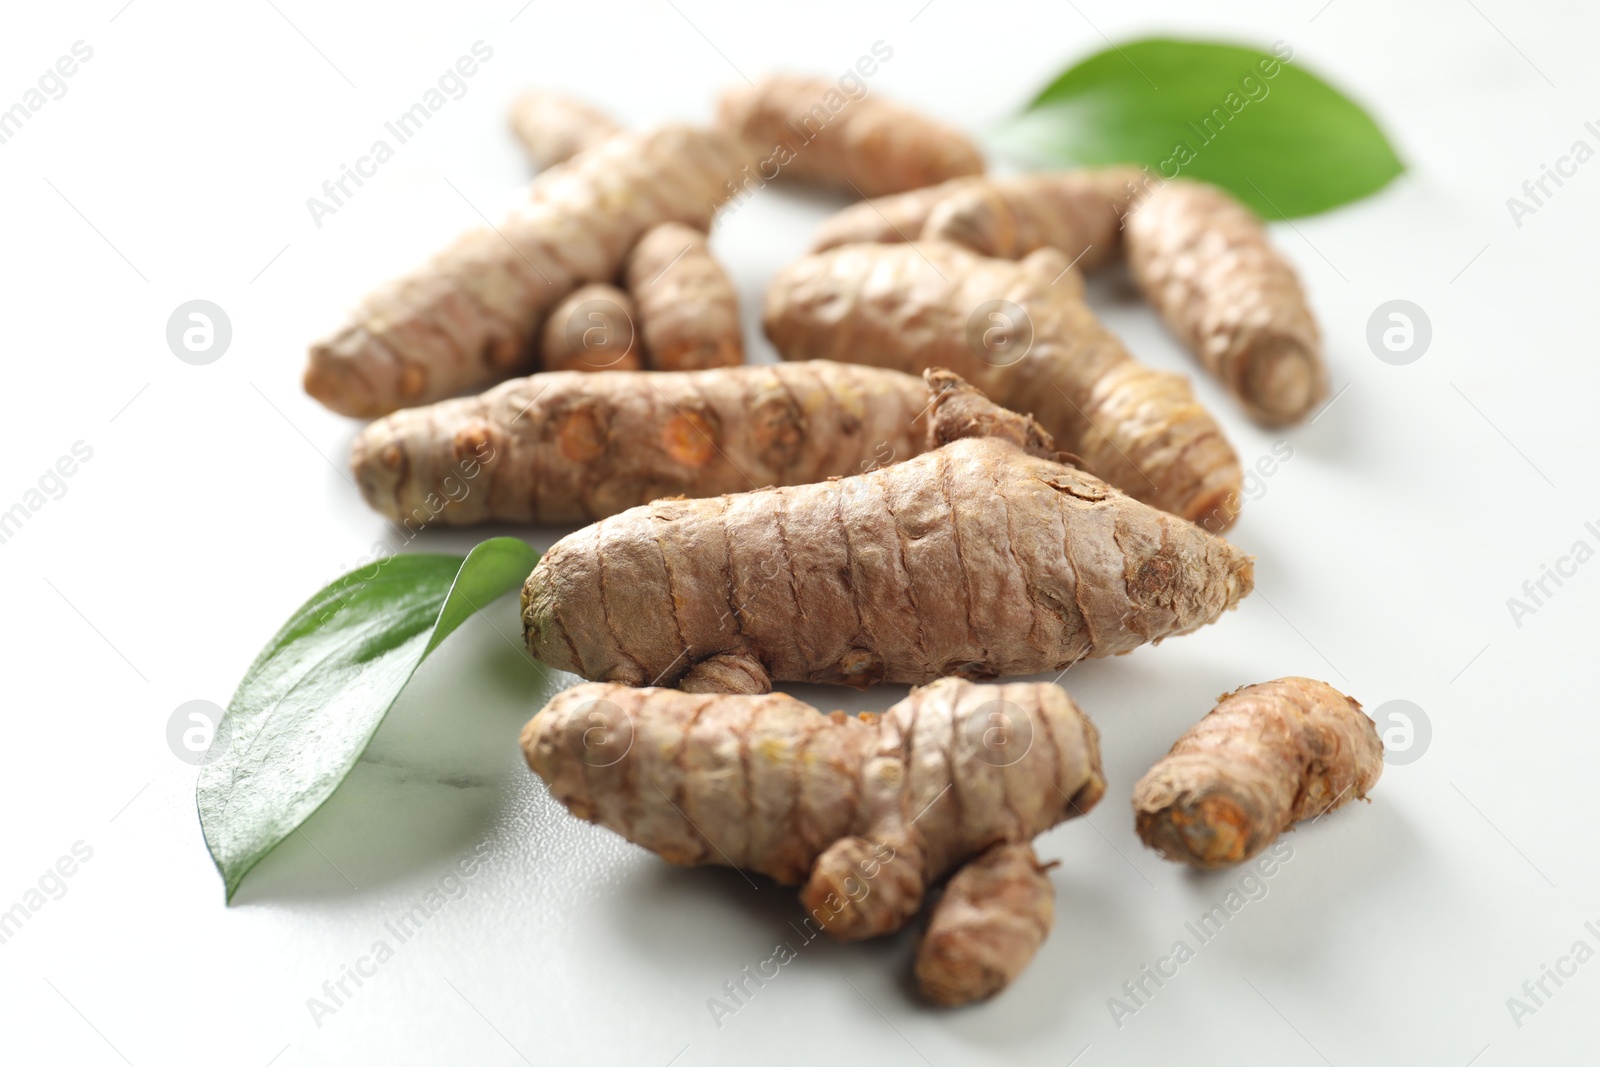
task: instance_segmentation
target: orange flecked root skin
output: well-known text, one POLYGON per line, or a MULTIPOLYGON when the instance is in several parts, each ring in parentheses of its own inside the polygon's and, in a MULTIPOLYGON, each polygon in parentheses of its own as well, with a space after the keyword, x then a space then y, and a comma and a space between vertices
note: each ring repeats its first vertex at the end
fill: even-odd
POLYGON ((1294 270, 1271 243, 1260 218, 1229 195, 1211 185, 1177 180, 1161 186, 1142 201, 1127 218, 1125 242, 1134 279, 1177 337, 1236 396, 1255 420, 1270 427, 1302 421, 1327 395, 1328 386, 1318 327, 1294 270))
POLYGON ((804 257, 780 271, 768 288, 764 318, 766 333, 784 358, 848 360, 912 371, 944 366, 964 376, 1001 406, 1033 414, 1064 450, 1081 458, 1083 466, 1134 498, 1219 532, 1230 526, 1240 506, 1242 473, 1236 454, 1185 378, 1139 364, 1084 302, 1080 280, 1061 251, 1045 247, 1018 262, 982 256, 947 242, 912 243, 847 245, 804 257))
POLYGON ((533 181, 526 199, 500 226, 471 230, 421 268, 371 294, 343 326, 312 346, 304 383, 308 393, 338 413, 368 418, 477 389, 534 369, 537 332, 547 312, 582 283, 612 281, 637 238, 659 223, 676 220, 704 228, 734 188, 728 182, 751 162, 755 149, 730 132, 674 125, 646 133, 615 135, 533 181))
POLYGON ((934 451, 854 477, 701 500, 663 500, 616 515, 562 539, 543 556, 522 589, 522 614, 527 644, 535 659, 593 680, 703 690, 766 691, 774 679, 865 686, 881 681, 921 684, 950 674, 985 679, 1063 669, 1080 658, 1117 654, 1212 622, 1252 589, 1250 557, 1196 526, 1132 500, 1090 475, 1040 454, 1048 438, 1030 420, 996 409, 953 375, 929 374, 936 391, 929 432, 934 451))
POLYGON ((1133 799, 1137 830, 1144 843, 1168 859, 1207 869, 1233 866, 1251 858, 1302 819, 1315 818, 1367 794, 1383 771, 1383 749, 1374 724, 1362 711, 1360 704, 1324 683, 1306 678, 1289 677, 1242 688, 1227 696, 1136 784, 1133 799))
POLYGON ((775 74, 753 86, 740 86, 726 92, 719 102, 718 121, 760 145, 784 178, 833 187, 859 196, 876 197, 931 185, 958 177, 982 173, 985 164, 975 145, 962 133, 913 110, 863 92, 857 96, 846 95, 833 80, 775 74))
POLYGON ((638 307, 639 322, 650 367, 657 370, 694 370, 742 364, 744 359, 737 292, 729 276, 713 256, 704 232, 680 223, 666 223, 648 230, 630 254, 625 268, 626 284, 638 307))
POLYGON ((410 529, 429 524, 464 525, 491 521, 549 523, 592 521, 666 496, 717 496, 759 486, 804 484, 906 458, 925 448, 927 387, 915 376, 874 368, 821 362, 731 368, 694 372, 543 373, 501 384, 483 394, 397 412, 367 426, 353 443, 352 468, 363 495, 373 508, 410 529))
POLYGON ((1294 270, 1272 244, 1260 219, 1226 192, 1211 185, 1184 179, 1162 182, 1138 168, 1114 167, 991 178, 973 178, 853 205, 823 223, 814 246, 818 250, 849 243, 948 240, 993 257, 1018 258, 1044 247, 1056 248, 1087 270, 1126 258, 1143 295, 1200 363, 1235 395, 1255 421, 1272 426, 1299 422, 1328 395, 1319 330, 1294 270))
MULTIPOLYGON (((1050 684, 981 685, 949 677, 914 692, 879 715, 826 714, 786 695, 695 695, 667 689, 588 683, 560 693, 523 729, 520 743, 529 766, 573 815, 597 823, 677 865, 724 865, 761 873, 785 885, 800 885, 808 923, 846 941, 893 933, 918 912, 928 889, 953 870, 958 872, 933 918, 933 935, 941 971, 1019 971, 1033 952, 1011 944, 1023 930, 1001 931, 1007 912, 1028 923, 1013 865, 1037 834, 1093 808, 1105 789, 1096 729, 1062 689, 1050 684), (980 930, 986 907, 994 908, 988 933, 980 930), (997 743, 995 722, 1008 732, 997 743)), ((1047 914, 1031 945, 1035 948, 1049 927, 1047 914)))
POLYGON ((1023 971, 1050 932, 1054 914, 1054 892, 1045 867, 1028 843, 996 844, 961 868, 951 879, 932 913, 916 954, 914 973, 918 989, 926 999, 941 1006, 956 1006, 987 999, 1006 987, 1023 971))
POLYGON ((531 89, 519 95, 512 104, 508 117, 510 127, 532 162, 541 170, 554 166, 620 132, 622 128, 604 113, 584 102, 561 93, 531 89))
POLYGON ((637 327, 638 311, 632 298, 614 286, 596 283, 580 287, 556 306, 544 324, 540 349, 540 362, 542 371, 643 370, 642 346, 637 327))

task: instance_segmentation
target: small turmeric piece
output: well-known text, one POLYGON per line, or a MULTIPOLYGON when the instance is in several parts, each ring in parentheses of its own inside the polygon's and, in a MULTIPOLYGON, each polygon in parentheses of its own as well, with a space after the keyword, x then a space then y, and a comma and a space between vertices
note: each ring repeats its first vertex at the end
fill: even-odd
POLYGON ((640 370, 643 365, 636 322, 637 312, 633 299, 614 286, 596 283, 579 288, 556 307, 544 325, 540 356, 541 369, 548 372, 563 371, 640 370))
POLYGON ((1252 589, 1251 559, 1200 528, 1129 499, 1098 479, 1058 462, 1050 438, 1031 420, 999 408, 948 372, 928 375, 935 393, 928 439, 931 452, 857 476, 701 500, 661 500, 614 516, 557 541, 536 566, 522 590, 522 615, 528 647, 535 659, 586 678, 635 685, 676 685, 688 691, 766 692, 774 679, 865 686, 881 681, 920 684, 951 674, 979 678, 1063 670, 1081 658, 1114 655, 1210 623, 1252 589))
POLYGON ((583 283, 613 280, 636 240, 649 228, 664 221, 684 221, 703 228, 734 189, 728 182, 750 163, 754 148, 726 131, 670 125, 651 132, 619 134, 532 181, 527 199, 499 226, 470 231, 420 269, 377 290, 333 336, 312 345, 305 379, 306 392, 339 413, 368 418, 480 388, 533 369, 538 329, 548 311, 583 283))
POLYGON ((513 522, 558 523, 592 521, 659 498, 711 496, 769 485, 798 485, 862 471, 913 455, 925 446, 926 385, 914 376, 877 368, 817 362, 680 372, 543 373, 507 382, 483 394, 394 413, 367 426, 354 441, 351 464, 362 493, 373 509, 406 526, 513 522))
POLYGON ((767 335, 785 359, 850 359, 913 372, 942 366, 959 373, 1002 406, 1032 413, 1063 449, 1083 459, 1081 465, 1134 498, 1221 532, 1232 522, 1240 506, 1242 473, 1235 453, 1184 377, 1141 366, 1083 300, 1081 280, 1060 251, 1044 247, 1019 262, 984 257, 947 242, 842 246, 805 257, 781 270, 769 285, 763 318, 767 335))
POLYGON ((1019 259, 1043 247, 1054 247, 1087 270, 1120 260, 1125 254, 1136 283, 1182 343, 1235 395, 1255 421, 1271 426, 1301 421, 1328 393, 1319 332, 1294 270, 1272 244, 1256 215, 1220 188, 1183 178, 1162 183, 1145 171, 1131 166, 970 179, 853 205, 823 223, 813 248, 818 250, 856 242, 952 241, 985 255, 1019 259))
POLYGON ((559 693, 523 729, 520 743, 529 766, 573 815, 597 823, 677 865, 723 865, 758 872, 786 885, 800 885, 807 926, 848 941, 893 933, 919 911, 929 888, 951 871, 956 872, 932 919, 915 971, 924 992, 938 1004, 955 1004, 993 994, 1025 966, 1050 929, 1050 890, 1028 843, 1040 832, 1091 809, 1105 791, 1096 729, 1065 692, 1052 684, 979 685, 949 677, 912 693, 880 715, 825 714, 789 696, 690 695, 674 690, 586 684, 559 693))
POLYGON ((660 371, 695 370, 743 364, 744 358, 737 293, 730 278, 711 253, 705 233, 682 223, 664 223, 647 231, 629 255, 625 268, 626 284, 635 301, 650 368, 660 371))
POLYGON ((1361 711, 1361 705, 1323 682, 1297 676, 1244 687, 1220 698, 1216 707, 1183 737, 1135 786, 1133 798, 1137 832, 1146 845, 1166 858, 1206 869, 1231 866, 1252 858, 1300 820, 1318 817, 1368 793, 1383 770, 1383 747, 1373 722, 1361 711))
POLYGON ((971 860, 953 876, 931 912, 930 921, 918 947, 914 969, 918 988, 927 999, 942 1006, 955 1006, 988 998, 1010 984, 1026 967, 1050 931, 1054 915, 1054 892, 1046 870, 1029 843, 1000 843, 971 860))
POLYGON ((965 135, 918 112, 865 94, 851 97, 829 80, 776 74, 755 85, 731 89, 719 100, 718 121, 769 151, 780 176, 875 197, 935 184, 957 177, 982 173, 984 164, 978 149, 965 135))
POLYGON ((1270 427, 1300 422, 1327 396, 1328 386, 1318 327, 1293 268, 1271 242, 1259 217, 1216 186, 1183 180, 1166 183, 1143 200, 1127 218, 1125 243, 1131 272, 1147 298, 1186 347, 1237 397, 1254 420, 1270 427))
POLYGON ((622 130, 610 117, 587 103, 561 93, 542 90, 530 90, 519 95, 513 102, 508 116, 511 129, 536 167, 543 170, 562 162, 584 150, 593 147, 622 130))

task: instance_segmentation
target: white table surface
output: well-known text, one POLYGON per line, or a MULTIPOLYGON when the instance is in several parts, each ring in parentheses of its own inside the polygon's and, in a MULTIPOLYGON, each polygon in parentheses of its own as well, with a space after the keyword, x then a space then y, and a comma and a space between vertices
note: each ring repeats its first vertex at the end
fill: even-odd
MULTIPOLYGON (((0 508, 16 503, 78 441, 92 456, 0 551, 7 696, 0 910, 23 901, 61 857, 89 853, 0 948, 0 1054, 8 1063, 139 1064, 567 1063, 1496 1064, 1591 1062, 1600 962, 1587 961, 1518 1020, 1506 1002, 1584 941, 1600 950, 1594 642, 1600 563, 1585 563, 1530 615, 1514 620, 1506 600, 1600 528, 1594 403, 1600 378, 1594 292, 1600 163, 1587 164, 1518 227, 1504 202, 1600 121, 1595 9, 1575 2, 1295 3, 812 3, 787 9, 691 0, 607 3, 342 4, 104 0, 16 9, 0 38, 0 105, 9 105, 80 39, 94 54, 0 151, 6 344, 0 508), (529 174, 503 124, 504 105, 526 83, 577 89, 634 124, 705 116, 718 88, 776 67, 838 73, 880 39, 895 49, 872 85, 977 132, 990 129, 1075 56, 1151 31, 1292 45, 1298 62, 1332 78, 1379 114, 1411 170, 1374 199, 1275 230, 1306 281, 1324 329, 1339 400, 1313 424, 1275 435, 1251 426, 1209 380, 1198 385, 1248 463, 1286 439, 1293 448, 1231 535, 1257 558, 1258 592, 1215 627, 1127 657, 1079 665, 1063 681, 1101 727, 1110 791, 1097 810, 1042 837, 1057 892, 1057 927, 1023 978, 990 1005, 947 1013, 920 1006, 906 982, 912 935, 862 945, 812 944, 718 1027, 706 1003, 793 933, 793 893, 725 871, 682 871, 564 813, 522 765, 515 733, 564 676, 546 675, 519 651, 512 597, 467 624, 423 667, 345 787, 224 906, 194 815, 194 771, 167 748, 167 720, 184 701, 224 702, 258 648, 302 599, 359 560, 386 529, 346 482, 344 457, 355 428, 299 391, 304 348, 365 290, 509 203, 529 174), (1115 1022, 1107 1003, 1239 882, 1240 874, 1192 875, 1140 847, 1126 800, 1134 780, 1227 688, 1296 672, 1328 679, 1368 705, 1413 701, 1431 720, 1431 744, 1359 804, 1289 837, 1294 857, 1134 1015, 1115 1022), (494 55, 439 116, 319 229, 303 203, 479 39, 494 55), (330 1015, 307 1008, 463 857, 482 847, 484 867, 330 1015), (229 351, 207 367, 179 362, 163 338, 171 310, 198 297, 223 306, 235 331, 229 351), (1416 363, 1381 363, 1364 341, 1372 310, 1400 297, 1426 309, 1434 340, 1416 363)), ((757 297, 836 202, 768 189, 719 229, 714 244, 738 278, 758 359, 757 297)), ((1145 309, 1100 286, 1106 318, 1152 364, 1191 368, 1145 309)), ((801 695, 860 710, 900 695, 800 689, 801 695)), ((481 533, 426 533, 426 549, 464 551, 481 533)), ((539 545, 562 531, 516 530, 539 545)))

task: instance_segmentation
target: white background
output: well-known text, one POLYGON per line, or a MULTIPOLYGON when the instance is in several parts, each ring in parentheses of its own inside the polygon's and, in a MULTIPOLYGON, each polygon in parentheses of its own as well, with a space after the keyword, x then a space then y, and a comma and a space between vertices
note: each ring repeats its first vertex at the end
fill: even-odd
MULTIPOLYGON (((1597 349, 1593 287, 1600 162, 1589 164, 1518 228, 1504 202, 1600 120, 1593 5, 1482 0, 1406 5, 1355 0, 1195 4, 809 3, 789 8, 691 1, 349 5, 103 0, 17 8, 0 38, 0 106, 9 106, 78 39, 95 54, 0 153, 6 367, 0 510, 18 501, 78 440, 94 455, 0 552, 6 679, 0 910, 17 902, 80 840, 93 855, 0 951, 0 1054, 11 1063, 168 1064, 902 1062, 906 1063, 1572 1064, 1592 1057, 1600 962, 1588 962, 1518 1028, 1505 1003, 1600 921, 1593 776, 1600 742, 1592 665, 1600 563, 1588 563, 1518 626, 1506 602, 1600 523, 1594 468, 1597 349), (1056 930, 1016 986, 987 1006, 947 1013, 920 1006, 906 982, 913 936, 851 946, 814 942, 719 1028, 706 1007, 725 982, 793 935, 793 893, 725 871, 677 870, 558 809, 522 765, 515 733, 564 677, 547 676, 521 653, 512 597, 464 627, 424 666, 346 786, 293 839, 259 866, 228 909, 194 818, 194 771, 168 751, 167 719, 186 700, 225 702, 254 653, 305 596, 364 557, 387 530, 347 483, 344 458, 356 424, 321 410, 298 389, 305 346, 365 290, 509 203, 529 174, 502 120, 514 90, 531 83, 578 90, 633 124, 706 116, 718 89, 778 67, 837 75, 880 39, 895 49, 872 86, 983 135, 1075 57, 1154 31, 1293 46, 1296 62, 1326 75, 1375 110, 1411 168, 1376 198, 1274 231, 1305 279, 1325 331, 1338 401, 1314 424, 1277 435, 1254 429, 1208 380, 1198 384, 1248 464, 1286 438, 1294 456, 1265 481, 1231 536, 1257 557, 1258 592, 1216 627, 1112 662, 1082 663, 1063 680, 1102 730, 1110 790, 1097 810, 1042 837, 1058 894, 1056 930), (1106 1003, 1238 882, 1238 873, 1194 876, 1140 847, 1126 802, 1134 780, 1227 688, 1295 672, 1326 678, 1375 709, 1398 698, 1425 709, 1433 739, 1419 760, 1388 768, 1372 797, 1288 838, 1295 851, 1253 902, 1120 1029, 1106 1003), (480 38, 495 50, 468 88, 343 209, 314 227, 304 204, 480 38), (457 861, 483 844, 491 858, 479 875, 320 1027, 306 1007, 457 861), (181 364, 164 343, 170 311, 195 297, 220 303, 233 323, 232 348, 210 367, 181 364), (1380 363, 1364 341, 1368 315, 1393 298, 1414 300, 1432 320, 1432 347, 1408 367, 1380 363)), ((715 245, 740 280, 753 347, 761 287, 837 201, 766 190, 725 224, 715 245)), ((1111 324, 1152 364, 1191 368, 1151 317, 1112 285, 1098 293, 1111 324)), ((801 694, 852 708, 886 706, 899 692, 801 694)), ((423 548, 464 552, 483 532, 427 533, 423 548)), ((542 548, 562 531, 521 530, 542 548)))

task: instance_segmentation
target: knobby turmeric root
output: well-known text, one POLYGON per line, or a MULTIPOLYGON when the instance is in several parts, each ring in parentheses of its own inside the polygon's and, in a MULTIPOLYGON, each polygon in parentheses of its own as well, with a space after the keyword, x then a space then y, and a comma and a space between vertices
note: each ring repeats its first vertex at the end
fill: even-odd
POLYGON ((1271 427, 1301 421, 1326 397, 1328 387, 1319 331, 1295 272, 1269 241, 1265 228, 1255 214, 1219 188, 1191 181, 1172 181, 1160 187, 1134 209, 1126 223, 1126 248, 1133 277, 1173 332, 1240 401, 1255 420, 1271 427))
POLYGON ((1080 658, 1115 654, 1210 623, 1252 589, 1252 561, 1227 542, 1122 495, 1098 479, 1057 462, 1049 438, 1033 421, 998 408, 952 374, 929 374, 935 394, 929 440, 935 451, 860 476, 701 500, 660 500, 622 513, 564 538, 547 552, 523 586, 522 615, 529 651, 548 665, 593 679, 636 685, 675 685, 690 691, 766 692, 774 679, 866 686, 881 681, 920 684, 951 674, 979 678, 1062 670, 1080 658))
POLYGON ((718 121, 768 150, 780 176, 843 189, 867 197, 896 193, 984 171, 983 157, 963 133, 910 109, 869 95, 849 96, 829 80, 777 74, 756 85, 731 89, 719 100, 718 121))
POLYGON ((511 129, 534 164, 541 170, 554 166, 620 132, 622 128, 603 112, 581 101, 561 93, 541 90, 531 90, 523 93, 514 100, 508 116, 511 129))
POLYGON ((1242 473, 1235 453, 1184 377, 1141 366, 1084 302, 1080 280, 1060 251, 1041 248, 1019 263, 981 256, 945 242, 847 245, 803 258, 780 271, 768 288, 764 317, 765 332, 784 358, 853 360, 910 371, 946 366, 965 377, 1001 406, 1034 414, 1060 447, 1082 458, 1082 465, 1132 497, 1220 532, 1231 523, 1239 510, 1242 473))
POLYGON ((1135 786, 1133 801, 1137 830, 1144 843, 1166 858, 1202 868, 1228 867, 1253 857, 1298 821, 1316 817, 1366 795, 1383 771, 1383 748, 1374 724, 1355 701, 1322 682, 1297 676, 1244 687, 1220 698, 1217 706, 1179 741, 1135 786))
POLYGON ((640 325, 650 366, 657 370, 696 370, 744 363, 737 294, 731 279, 712 255, 704 232, 680 223, 666 223, 648 230, 629 255, 625 269, 626 283, 638 307, 640 325))
POLYGON ((1217 187, 1185 179, 1161 183, 1139 168, 1116 167, 993 178, 972 178, 856 204, 823 223, 814 247, 819 250, 849 243, 948 240, 993 257, 1019 258, 1043 247, 1054 247, 1087 270, 1116 261, 1125 253, 1137 284, 1183 344, 1238 398, 1252 417, 1267 426, 1298 422, 1326 396, 1327 385, 1318 329, 1293 268, 1271 244, 1263 224, 1250 210, 1217 187))
POLYGON ((561 302, 545 322, 540 353, 541 369, 548 372, 563 371, 638 370, 644 367, 636 322, 638 315, 635 303, 627 294, 613 286, 597 283, 581 287, 561 302))
POLYGON ((551 523, 590 521, 666 496, 705 497, 764 486, 805 484, 906 458, 925 448, 926 385, 915 376, 874 368, 818 362, 683 372, 546 373, 507 382, 483 394, 397 412, 366 426, 353 445, 352 468, 369 505, 412 530, 435 522, 454 526, 493 521, 551 523))
POLYGON ((915 972, 925 993, 938 1003, 953 1004, 993 994, 1024 967, 1050 928, 1050 890, 1028 843, 1038 834, 1093 807, 1104 793, 1097 732, 1063 690, 1051 684, 980 685, 946 678, 912 693, 880 715, 825 714, 788 696, 691 695, 671 690, 604 684, 581 685, 558 694, 522 731, 521 744, 529 766, 575 816, 595 822, 679 865, 723 865, 758 872, 786 885, 800 885, 809 928, 851 941, 891 933, 917 913, 929 888, 950 871, 957 872, 934 914, 915 972))
POLYGON ((537 353, 534 339, 546 313, 582 283, 608 281, 616 276, 629 249, 647 229, 664 221, 683 221, 704 228, 733 190, 728 180, 750 164, 754 149, 727 131, 669 125, 649 133, 617 135, 533 180, 527 200, 498 227, 469 231, 422 268, 374 292, 336 334, 312 346, 304 383, 309 394, 344 415, 371 417, 486 386, 530 369, 537 353))

